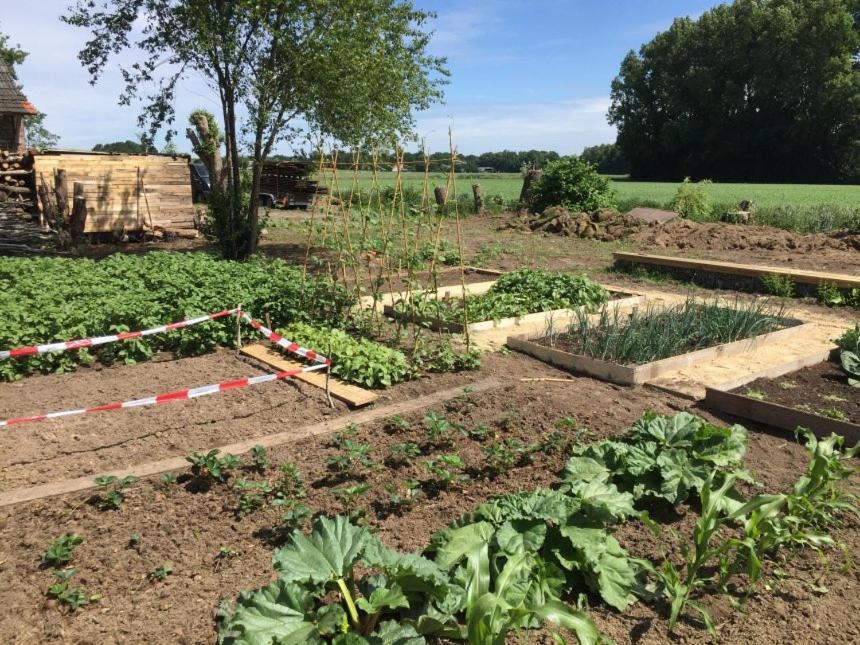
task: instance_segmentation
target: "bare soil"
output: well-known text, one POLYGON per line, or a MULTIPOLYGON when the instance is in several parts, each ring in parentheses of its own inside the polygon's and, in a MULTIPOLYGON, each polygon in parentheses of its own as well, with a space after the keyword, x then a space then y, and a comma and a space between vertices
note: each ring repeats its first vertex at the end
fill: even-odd
MULTIPOLYGON (((119 511, 101 511, 90 502, 92 493, 73 494, 0 509, 0 572, 5 583, 0 590, 0 643, 212 643, 216 635, 213 618, 220 599, 272 580, 271 553, 285 538, 276 529, 281 510, 268 506, 241 519, 236 513, 238 492, 219 484, 202 493, 183 483, 165 485, 152 477, 133 485, 119 511), (73 532, 85 538, 69 564, 77 569, 73 584, 103 596, 100 602, 70 615, 44 596, 52 575, 40 566, 40 556, 51 539, 73 532), (174 571, 164 582, 148 582, 147 573, 167 563, 174 571), (216 557, 221 547, 235 549, 239 555, 224 559, 216 557), (133 532, 142 535, 139 547, 128 546, 133 532)), ((315 512, 332 513, 347 511, 332 494, 333 487, 367 481, 372 489, 358 504, 385 543, 399 549, 421 549, 435 531, 494 494, 554 484, 565 459, 564 453, 537 454, 534 463, 521 465, 494 479, 487 474, 483 447, 506 437, 539 443, 562 417, 573 418, 586 432, 565 431, 567 440, 590 441, 619 434, 647 409, 669 414, 691 403, 648 388, 624 388, 586 378, 572 377, 522 355, 488 355, 480 373, 432 376, 387 390, 385 400, 408 398, 493 375, 501 381, 501 387, 481 394, 464 394, 436 410, 469 431, 485 425, 484 439, 453 433, 454 446, 428 446, 422 412, 406 416, 410 428, 398 431, 384 421, 361 426, 353 440, 370 444, 374 461, 383 466, 340 477, 327 467, 326 460, 338 451, 328 437, 316 437, 270 451, 273 466, 289 461, 300 468, 307 486, 306 504, 315 512), (454 489, 435 493, 429 487, 401 516, 392 511, 384 485, 400 485, 406 478, 428 480, 421 460, 443 453, 459 453, 467 464, 467 479, 454 489), (407 440, 418 443, 425 454, 409 464, 394 467, 385 461, 390 446, 407 440), (570 379, 562 382, 524 379, 570 379)), ((18 465, 3 486, 79 474, 81 466, 97 468, 214 445, 232 424, 235 437, 247 438, 307 422, 326 413, 316 392, 303 385, 281 384, 222 394, 207 399, 30 426, 42 433, 26 440, 22 433, 2 445, 3 466, 38 453, 39 436, 49 458, 45 472, 18 465), (160 432, 154 443, 131 443, 116 454, 100 448, 134 432, 160 432), (82 453, 65 454, 71 444, 82 453)), ((768 577, 769 589, 762 586, 739 613, 722 598, 703 598, 716 619, 721 642, 851 642, 859 639, 860 584, 853 564, 844 569, 842 551, 829 551, 829 568, 810 552, 788 553, 786 561, 765 563, 768 571, 780 568, 786 577, 768 577)), ((140 393, 140 386, 158 381, 163 390, 195 374, 199 383, 248 372, 249 367, 223 352, 211 356, 29 379, 21 384, 1 384, 2 410, 20 409, 23 391, 27 391, 27 409, 69 402, 100 386, 96 400, 140 393), (130 373, 144 368, 150 373, 133 384, 130 373), (87 385, 70 392, 79 378, 87 385)), ((603 632, 621 643, 705 642, 707 635, 696 621, 682 621, 673 637, 666 632, 665 608, 640 602, 621 614, 592 599, 590 612, 603 632)), ((746 464, 766 491, 784 491, 804 471, 805 450, 783 436, 752 432, 746 464)), ((679 556, 678 542, 667 529, 658 538, 636 522, 620 529, 618 538, 633 555, 659 561, 663 553, 679 556)), ((694 508, 682 507, 676 513, 652 512, 687 541, 696 517, 694 508)), ((855 562, 860 552, 856 523, 835 535, 855 562)), ((246 470, 237 476, 278 481, 279 473, 275 467, 262 474, 246 470)), ((528 633, 529 642, 552 642, 547 631, 528 633)))
POLYGON ((735 393, 751 396, 767 401, 854 423, 860 423, 860 389, 850 386, 847 381, 847 376, 835 362, 825 361, 773 379, 758 379, 740 388, 736 389, 735 393))

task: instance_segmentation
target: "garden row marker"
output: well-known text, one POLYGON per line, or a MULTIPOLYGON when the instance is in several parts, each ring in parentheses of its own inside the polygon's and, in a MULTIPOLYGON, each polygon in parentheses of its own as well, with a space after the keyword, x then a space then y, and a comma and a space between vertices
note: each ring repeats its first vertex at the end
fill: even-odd
POLYGON ((225 391, 290 378, 301 373, 324 369, 324 363, 285 371, 271 373, 187 389, 180 390, 149 397, 121 402, 117 402, 91 407, 54 412, 26 417, 19 417, 0 421, 0 428, 27 423, 91 413, 148 406, 182 400, 188 400, 214 394, 225 391))
MULTIPOLYGON (((249 452, 257 444, 269 449, 341 430, 351 423, 360 424, 369 423, 397 415, 404 415, 418 410, 432 407, 461 395, 467 385, 474 394, 501 387, 501 382, 492 376, 485 379, 380 407, 350 413, 300 428, 292 428, 279 433, 254 437, 240 442, 216 447, 220 452, 240 455, 249 452)), ((121 478, 129 475, 143 477, 186 468, 189 464, 183 455, 77 478, 51 482, 46 484, 0 492, 0 507, 96 488, 95 479, 102 476, 113 475, 121 478)), ((206 452, 215 447, 204 447, 201 451, 206 452)))
POLYGON ((155 327, 149 329, 81 339, 15 348, 8 350, 0 350, 0 360, 24 357, 40 354, 74 350, 92 347, 115 342, 120 342, 185 328, 194 325, 232 315, 238 315, 242 310, 238 307, 233 309, 225 310, 194 318, 155 327))

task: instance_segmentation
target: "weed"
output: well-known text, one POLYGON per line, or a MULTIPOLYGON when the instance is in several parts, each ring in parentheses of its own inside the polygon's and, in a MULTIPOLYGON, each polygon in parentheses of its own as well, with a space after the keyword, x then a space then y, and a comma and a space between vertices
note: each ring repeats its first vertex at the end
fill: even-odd
POLYGON ((164 564, 147 573, 147 579, 153 582, 158 581, 164 581, 167 577, 173 573, 172 567, 168 564, 164 564))
POLYGON ((177 483, 177 474, 170 472, 164 473, 160 476, 160 482, 163 487, 168 487, 177 483))
POLYGON ((75 568, 68 568, 63 570, 56 570, 52 571, 55 578, 56 582, 49 587, 46 594, 49 598, 53 598, 61 605, 66 607, 70 612, 74 612, 79 608, 99 601, 101 598, 100 594, 91 594, 80 588, 71 587, 69 581, 75 573, 75 568))
POLYGON ((130 537, 127 543, 127 548, 132 549, 139 552, 142 540, 142 535, 138 532, 134 532, 130 537))
POLYGON ((240 552, 237 550, 227 546, 221 546, 215 556, 215 560, 222 561, 235 558, 239 556, 240 552))
POLYGON ((747 397, 753 399, 761 401, 766 399, 766 393, 758 390, 752 389, 746 389, 743 394, 747 397))
POLYGON ((133 476, 128 476, 121 478, 111 475, 109 476, 101 476, 95 479, 95 483, 100 487, 108 489, 98 497, 97 502, 98 507, 102 510, 116 510, 120 508, 125 498, 123 490, 136 482, 137 478, 133 476))
POLYGON ((830 407, 832 408, 828 408, 820 410, 821 414, 829 418, 837 420, 846 420, 847 416, 843 412, 836 408, 830 407))
POLYGON ((775 296, 787 298, 795 297, 795 282, 789 275, 773 274, 765 274, 760 277, 765 292, 775 296))
POLYGON ((707 219, 713 212, 713 208, 709 202, 705 190, 712 183, 706 179, 699 182, 693 182, 687 176, 678 188, 672 201, 671 209, 686 218, 699 221, 707 219))
POLYGON ((846 402, 849 400, 839 395, 831 394, 827 394, 823 395, 819 395, 822 399, 830 402, 846 402))
POLYGON ((74 550, 78 546, 83 543, 83 538, 75 534, 66 534, 51 541, 47 549, 42 556, 42 560, 43 564, 54 567, 60 566, 64 565, 70 561, 74 550))

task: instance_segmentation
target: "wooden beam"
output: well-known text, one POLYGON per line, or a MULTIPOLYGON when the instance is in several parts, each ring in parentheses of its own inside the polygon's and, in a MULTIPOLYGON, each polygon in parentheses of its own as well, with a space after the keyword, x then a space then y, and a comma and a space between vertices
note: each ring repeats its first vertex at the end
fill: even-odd
POLYGON ((616 263, 624 263, 686 269, 690 270, 740 276, 760 279, 762 276, 775 275, 790 277, 794 282, 806 284, 818 285, 829 283, 841 288, 860 288, 860 276, 789 268, 758 265, 748 265, 722 261, 694 259, 629 252, 613 252, 613 258, 616 263))
MULTIPOLYGON (((240 353, 255 359, 279 371, 289 371, 304 367, 301 363, 287 358, 281 353, 263 344, 256 344, 242 347, 240 353)), ((362 407, 375 401, 379 397, 376 393, 351 384, 346 383, 334 378, 330 378, 330 391, 332 395, 353 407, 362 407)), ((320 371, 297 374, 295 378, 325 390, 325 373, 320 371)))
MULTIPOLYGON (((381 407, 351 413, 305 427, 269 435, 260 436, 240 442, 216 447, 222 452, 240 455, 248 452, 256 445, 261 445, 268 449, 295 442, 300 440, 341 430, 350 423, 364 424, 396 415, 402 415, 437 405, 462 394, 465 387, 455 387, 381 407)), ((173 457, 126 468, 113 470, 84 477, 64 480, 42 485, 8 491, 0 493, 0 507, 96 488, 95 478, 112 475, 121 478, 127 476, 144 477, 186 468, 189 462, 183 457, 173 457)), ((500 386, 501 382, 494 378, 489 378, 467 385, 473 393, 483 392, 500 386)), ((205 452, 213 448, 201 448, 205 452)))

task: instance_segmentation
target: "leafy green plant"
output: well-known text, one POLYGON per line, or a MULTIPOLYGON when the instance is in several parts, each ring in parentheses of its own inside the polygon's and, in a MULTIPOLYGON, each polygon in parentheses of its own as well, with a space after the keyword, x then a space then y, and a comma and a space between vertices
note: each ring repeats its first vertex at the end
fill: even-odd
POLYGON ((235 558, 239 556, 241 553, 237 550, 227 546, 221 546, 215 556, 216 561, 221 560, 221 561, 235 558))
POLYGON ((390 417, 386 422, 386 429, 390 432, 395 434, 407 432, 411 428, 411 424, 405 419, 398 415, 390 417))
POLYGON ((465 464, 460 456, 455 454, 441 454, 423 462, 426 469, 433 475, 434 479, 432 483, 435 488, 445 490, 450 488, 462 478, 460 472, 465 468, 465 464))
POLYGON ((837 340, 837 344, 840 348, 840 364, 848 376, 848 382, 850 386, 860 388, 860 322, 853 329, 849 329, 837 340))
POLYGON ((748 388, 744 391, 743 395, 749 398, 762 401, 766 399, 766 393, 758 390, 748 388))
POLYGON ((790 275, 772 274, 765 274, 760 277, 765 292, 775 296, 787 298, 795 297, 795 283, 790 275))
POLYGON ((677 190, 671 204, 671 209, 686 218, 700 221, 708 219, 712 213, 713 209, 708 200, 705 190, 706 187, 712 183, 708 180, 703 180, 699 182, 693 182, 687 176, 677 190))
POLYGON ((563 206, 571 210, 591 212, 603 208, 615 208, 615 200, 609 179, 600 175, 592 165, 579 157, 571 156, 547 163, 544 167, 540 178, 532 185, 529 195, 530 207, 536 212, 541 212, 551 206, 563 206))
POLYGON ((159 480, 162 487, 166 488, 172 485, 177 483, 177 474, 169 472, 168 473, 164 473, 160 476, 159 480))
POLYGON ((277 331, 282 335, 302 345, 313 348, 333 361, 332 373, 345 380, 371 388, 378 388, 392 385, 410 378, 412 372, 406 357, 402 352, 384 346, 365 338, 356 339, 339 329, 318 328, 302 323, 296 323, 277 331))
POLYGON ((388 455, 385 462, 394 467, 397 467, 409 464, 415 458, 421 455, 421 449, 415 442, 402 442, 404 443, 393 444, 389 449, 388 455))
MULTIPOLYGON (((412 360, 417 370, 440 373, 467 371, 480 369, 481 363, 481 354, 478 350, 461 351, 455 350, 450 339, 446 338, 430 347, 420 347, 413 352, 412 360)), ((462 321, 462 316, 458 319, 462 321)))
POLYGON ((251 450, 251 468, 262 474, 268 469, 270 465, 267 452, 265 447, 261 445, 254 445, 251 450))
POLYGON ((420 488, 420 482, 417 480, 406 480, 401 486, 388 484, 383 486, 389 496, 388 506, 390 511, 399 514, 405 509, 413 505, 420 488))
POLYGON ((197 452, 185 459, 191 464, 191 473, 194 478, 202 481, 213 480, 220 482, 226 481, 239 464, 239 458, 234 455, 227 453, 222 457, 218 457, 220 449, 213 449, 205 454, 197 452))
POLYGON ((244 479, 239 479, 234 486, 235 489, 242 492, 238 499, 237 506, 237 514, 240 518, 250 514, 261 508, 265 505, 266 495, 270 494, 273 490, 269 482, 265 480, 256 482, 250 482, 244 479))
POLYGON ((52 571, 56 582, 49 586, 46 595, 50 598, 55 599, 61 606, 65 606, 71 613, 82 607, 97 602, 101 599, 101 594, 90 593, 80 588, 70 586, 70 579, 75 575, 75 568, 68 568, 63 570, 56 570, 52 571))
POLYGON ((303 504, 292 502, 287 505, 287 509, 281 516, 279 528, 282 530, 291 531, 298 528, 301 528, 304 524, 312 515, 310 508, 303 504))
POLYGON ((431 411, 424 417, 424 421, 427 426, 425 431, 427 442, 430 446, 441 447, 450 447, 454 445, 453 435, 455 428, 447 419, 435 411, 431 411))
POLYGON ((486 467, 491 477, 496 477, 507 472, 515 466, 521 466, 532 462, 532 455, 538 448, 538 444, 525 445, 520 440, 513 438, 507 438, 502 441, 493 443, 484 448, 486 459, 486 467))
POLYGON ((306 491, 304 481, 298 468, 293 463, 285 462, 278 467, 281 474, 280 478, 275 487, 276 493, 278 497, 287 499, 302 498, 306 496, 306 491))
POLYGON ((83 543, 83 538, 75 534, 66 534, 51 541, 42 556, 42 563, 49 566, 55 567, 67 564, 71 559, 74 549, 78 546, 83 543))
POLYGON ((167 577, 173 573, 172 567, 168 564, 163 564, 158 567, 147 573, 147 579, 153 582, 158 581, 164 581, 167 577))
POLYGON ((98 507, 102 510, 116 510, 120 508, 125 499, 124 489, 132 485, 137 481, 137 477, 131 476, 120 478, 116 476, 111 475, 97 477, 94 482, 100 487, 106 490, 98 496, 97 503, 98 507))
POLYGON ((130 537, 126 545, 127 548, 132 549, 139 552, 142 541, 142 535, 138 532, 134 532, 130 537))
POLYGON ((358 500, 367 494, 371 488, 370 484, 365 483, 351 486, 344 486, 332 489, 332 494, 340 503, 350 522, 362 523, 366 513, 365 509, 357 506, 358 500))
POLYGON ((370 470, 375 469, 377 465, 373 460, 370 455, 371 448, 369 444, 361 442, 356 442, 349 439, 343 439, 339 441, 340 453, 327 459, 327 467, 335 472, 347 473, 353 476, 357 476, 364 470, 370 470))

